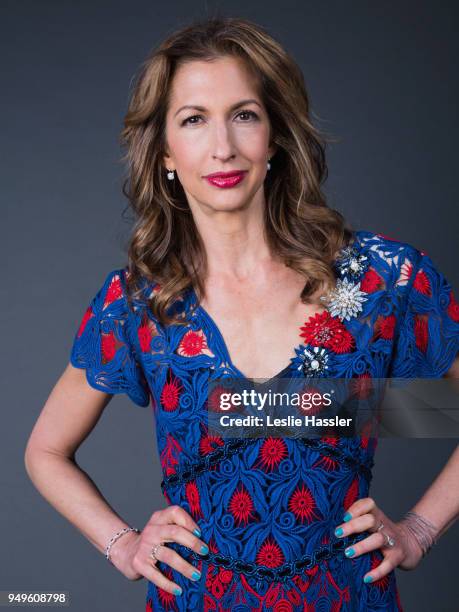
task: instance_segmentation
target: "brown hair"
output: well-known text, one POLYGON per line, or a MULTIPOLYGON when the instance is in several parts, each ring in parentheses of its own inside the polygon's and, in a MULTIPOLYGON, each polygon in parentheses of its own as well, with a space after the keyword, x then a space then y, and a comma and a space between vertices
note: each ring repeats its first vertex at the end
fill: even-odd
POLYGON ((334 285, 335 279, 332 264, 340 249, 349 243, 352 232, 341 213, 327 206, 321 186, 328 174, 325 158, 326 139, 311 123, 309 99, 301 70, 285 49, 259 26, 245 19, 212 17, 186 26, 170 35, 143 62, 130 99, 120 140, 127 150, 123 160, 128 162, 129 174, 123 185, 123 191, 134 211, 135 221, 128 248, 128 293, 139 297, 139 283, 142 277, 160 286, 149 298, 149 306, 154 316, 163 324, 180 323, 179 318, 167 312, 184 290, 193 287, 199 299, 203 297, 207 266, 204 247, 179 180, 167 181, 163 158, 165 151, 165 125, 172 80, 178 67, 184 63, 199 60, 211 61, 223 56, 240 57, 256 77, 260 95, 269 116, 272 142, 277 147, 264 183, 266 201, 265 216, 265 230, 270 250, 288 266, 304 275, 306 283, 301 295, 304 302, 322 286, 334 285))

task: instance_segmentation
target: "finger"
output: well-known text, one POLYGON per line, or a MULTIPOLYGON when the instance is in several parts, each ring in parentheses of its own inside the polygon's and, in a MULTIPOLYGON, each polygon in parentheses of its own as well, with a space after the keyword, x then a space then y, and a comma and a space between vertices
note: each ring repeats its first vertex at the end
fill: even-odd
POLYGON ((338 525, 335 530, 335 535, 338 537, 344 537, 353 533, 357 533, 374 528, 377 522, 375 515, 372 513, 368 513, 361 516, 351 519, 349 522, 338 525))
POLYGON ((154 566, 145 564, 144 570, 141 572, 144 576, 148 580, 153 583, 157 586, 165 591, 173 594, 177 596, 182 594, 182 588, 177 584, 164 576, 164 574, 154 566))
POLYGON ((396 566, 394 555, 389 552, 384 551, 385 557, 377 567, 373 569, 364 576, 362 580, 366 583, 374 582, 382 578, 391 572, 396 566))
POLYGON ((191 533, 186 528, 176 524, 166 524, 168 525, 153 526, 150 528, 152 532, 152 541, 159 542, 175 542, 183 545, 193 550, 199 554, 205 555, 208 554, 209 550, 208 546, 200 539, 191 533))
POLYGON ((178 505, 174 505, 162 510, 153 513, 143 531, 149 533, 156 527, 161 526, 160 531, 154 531, 152 536, 148 536, 150 541, 156 543, 162 541, 178 541, 192 549, 199 554, 208 554, 209 550, 208 546, 203 540, 199 539, 201 532, 198 526, 188 513, 178 505), (174 539, 165 540, 162 535, 163 533, 162 528, 165 526, 175 524, 182 527, 181 540, 172 540, 174 539))
POLYGON ((357 557, 362 554, 367 553, 374 550, 382 548, 386 543, 386 539, 381 532, 376 532, 378 533, 374 533, 360 541, 345 549, 344 553, 346 557, 351 558, 357 557))
POLYGON ((158 525, 153 524, 144 529, 144 535, 147 541, 151 543, 151 548, 155 543, 176 542, 183 545, 201 555, 207 555, 209 552, 209 548, 205 542, 201 539, 189 532, 188 529, 176 524, 170 524, 158 525))
POLYGON ((343 517, 343 521, 348 522, 353 518, 372 511, 377 507, 374 499, 370 497, 362 498, 357 500, 348 508, 343 517))
POLYGON ((152 522, 158 524, 163 524, 176 523, 188 529, 199 537, 201 535, 201 531, 198 525, 186 511, 180 505, 172 505, 162 510, 155 511, 150 518, 149 523, 152 522))
MULTIPOLYGON (((194 566, 188 562, 174 550, 167 546, 161 546, 156 549, 155 555, 157 560, 168 565, 176 570, 192 581, 198 581, 201 577, 201 572, 194 566)), ((152 566, 147 562, 146 562, 149 567, 152 566)), ((155 561, 151 558, 150 556, 151 561, 155 561)))

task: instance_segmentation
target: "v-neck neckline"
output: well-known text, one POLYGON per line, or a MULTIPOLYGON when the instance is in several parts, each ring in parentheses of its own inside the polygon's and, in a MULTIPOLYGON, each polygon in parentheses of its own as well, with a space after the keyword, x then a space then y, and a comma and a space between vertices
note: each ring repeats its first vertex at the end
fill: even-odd
MULTIPOLYGON (((218 344, 222 347, 224 360, 235 373, 242 378, 253 382, 261 378, 266 383, 270 382, 280 377, 284 372, 288 372, 292 361, 276 374, 268 379, 264 380, 264 377, 259 377, 253 378, 246 375, 235 365, 232 359, 227 345, 223 335, 221 332, 219 327, 213 318, 201 304, 200 304, 196 294, 194 288, 191 289, 192 298, 196 306, 196 310, 211 328, 218 340, 218 344)), ((295 358, 293 355, 291 359, 295 358)))
MULTIPOLYGON (((217 339, 219 346, 222 346, 224 362, 228 364, 231 371, 235 372, 237 376, 241 377, 246 380, 254 381, 259 378, 251 378, 245 375, 234 363, 232 359, 225 339, 219 327, 213 318, 200 303, 193 286, 190 290, 192 300, 196 308, 196 310, 212 330, 217 339)), ((289 372, 292 363, 296 356, 297 350, 304 346, 311 346, 307 343, 301 342, 292 348, 292 355, 287 365, 275 375, 265 380, 266 384, 278 378, 283 374, 289 372)), ((357 233, 354 231, 351 239, 348 244, 343 247, 340 251, 341 254, 347 247, 357 245, 357 233)), ((315 313, 306 318, 303 324, 309 322, 312 317, 325 312, 329 312, 329 308, 325 307, 321 313, 315 313)), ((339 256, 335 258, 335 262, 338 260, 339 256)), ((265 378, 259 377, 263 380, 265 378)))

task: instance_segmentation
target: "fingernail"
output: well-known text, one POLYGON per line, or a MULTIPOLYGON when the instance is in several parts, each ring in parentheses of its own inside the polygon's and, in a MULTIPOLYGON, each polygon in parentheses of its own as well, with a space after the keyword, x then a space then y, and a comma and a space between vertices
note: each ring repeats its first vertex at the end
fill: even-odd
POLYGON ((208 554, 209 550, 208 546, 206 545, 202 545, 200 551, 201 554, 208 554))
POLYGON ((368 575, 364 577, 364 582, 367 583, 371 583, 373 581, 373 577, 370 575, 368 575))
POLYGON ((175 587, 173 592, 175 593, 173 594, 177 596, 182 594, 182 589, 179 587, 175 587))
POLYGON ((345 550, 345 554, 347 557, 351 557, 355 554, 355 550, 352 548, 348 548, 350 549, 345 550))
POLYGON ((191 579, 193 580, 197 580, 201 577, 201 573, 198 571, 193 571, 192 576, 191 574, 191 579))
POLYGON ((343 518, 344 521, 346 522, 350 520, 351 520, 352 516, 351 513, 347 512, 346 512, 343 518))
POLYGON ((336 529, 335 530, 335 535, 338 537, 342 536, 344 532, 342 528, 338 528, 336 529))
POLYGON ((196 528, 193 531, 193 532, 197 537, 201 537, 201 533, 200 529, 196 528))

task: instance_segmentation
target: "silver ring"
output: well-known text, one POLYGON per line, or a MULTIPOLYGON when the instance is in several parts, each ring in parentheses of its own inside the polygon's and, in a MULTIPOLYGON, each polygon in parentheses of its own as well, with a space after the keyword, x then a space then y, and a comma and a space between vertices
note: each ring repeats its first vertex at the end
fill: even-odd
POLYGON ((386 544, 385 542, 384 546, 392 547, 395 546, 395 540, 390 536, 384 532, 382 532, 386 539, 386 544))
POLYGON ((152 549, 150 555, 155 561, 159 561, 159 560, 156 556, 157 551, 159 547, 163 545, 162 543, 157 543, 152 549))
POLYGON ((381 530, 385 527, 382 521, 380 521, 380 524, 376 532, 382 531, 381 532, 384 536, 386 538, 386 542, 382 545, 385 546, 391 547, 395 546, 395 542, 394 538, 393 538, 381 530))

